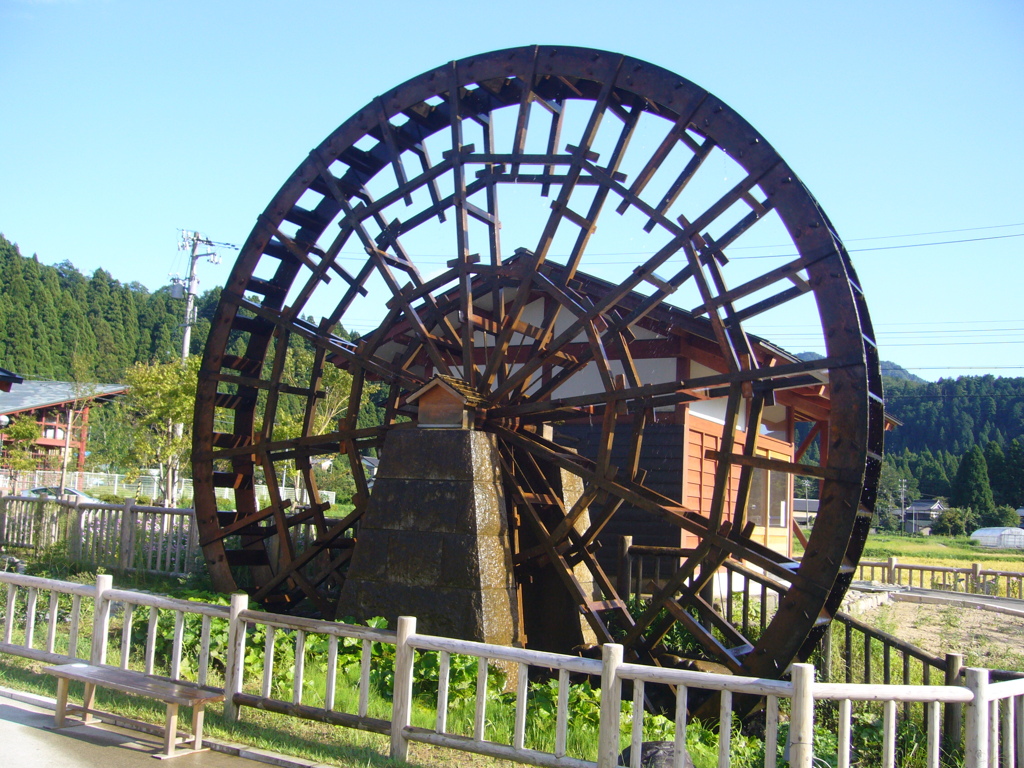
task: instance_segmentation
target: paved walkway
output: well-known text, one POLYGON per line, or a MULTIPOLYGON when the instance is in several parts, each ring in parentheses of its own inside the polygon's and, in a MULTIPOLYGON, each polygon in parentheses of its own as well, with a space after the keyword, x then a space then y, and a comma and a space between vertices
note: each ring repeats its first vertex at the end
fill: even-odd
MULTIPOLYGON (((12 698, 10 691, 0 690, 0 765, 26 768, 155 768, 153 757, 161 748, 160 737, 103 723, 94 723, 66 728, 56 731, 47 728, 53 724, 53 701, 27 694, 16 694, 18 698, 12 698)), ((208 751, 176 757, 170 764, 174 768, 260 768, 260 764, 270 763, 291 768, 304 768, 315 765, 309 762, 253 750, 246 756, 215 751, 208 751)))
POLYGON ((888 593, 890 599, 897 601, 908 602, 952 605, 958 607, 974 608, 1017 616, 1024 617, 1024 600, 1012 598, 931 589, 901 585, 878 584, 874 582, 854 581, 849 589, 865 593, 888 593))
POLYGON ((976 608, 1016 616, 1024 617, 1024 600, 1002 597, 973 594, 957 593, 948 591, 925 589, 912 587, 898 593, 894 593, 892 597, 898 601, 953 605, 959 607, 976 608))

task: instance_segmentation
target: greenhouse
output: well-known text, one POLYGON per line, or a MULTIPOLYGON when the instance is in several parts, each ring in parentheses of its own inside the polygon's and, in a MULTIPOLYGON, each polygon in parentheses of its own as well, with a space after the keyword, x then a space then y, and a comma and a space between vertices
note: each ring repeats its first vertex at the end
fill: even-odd
POLYGON ((1024 529, 1017 527, 989 527, 979 529, 971 534, 971 538, 978 541, 980 546, 1003 548, 1024 549, 1024 529))

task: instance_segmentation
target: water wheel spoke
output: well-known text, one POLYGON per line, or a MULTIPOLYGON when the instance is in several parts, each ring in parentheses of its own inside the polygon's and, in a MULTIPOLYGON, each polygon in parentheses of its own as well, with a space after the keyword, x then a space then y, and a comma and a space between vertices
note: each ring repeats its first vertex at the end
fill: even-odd
POLYGON ((520 417, 548 412, 558 408, 579 408, 598 405, 607 400, 624 401, 641 409, 645 401, 657 399, 658 405, 704 398, 706 392, 716 397, 721 396, 729 385, 750 383, 765 391, 776 391, 821 384, 821 379, 814 377, 815 373, 825 374, 842 368, 862 365, 861 361, 830 358, 774 366, 769 369, 741 370, 734 373, 715 374, 676 381, 630 387, 615 391, 560 398, 539 402, 528 402, 518 405, 497 407, 492 411, 495 417, 520 417))
MULTIPOLYGON (((608 188, 599 186, 592 200, 587 214, 576 220, 581 229, 573 246, 571 256, 565 267, 561 285, 557 286, 547 280, 543 286, 560 302, 545 314, 544 326, 553 330, 558 320, 561 309, 566 308, 579 318, 581 306, 567 295, 566 289, 579 266, 588 243, 595 230, 608 194, 608 188)), ((623 119, 623 125, 607 166, 607 170, 614 178, 622 161, 644 106, 638 102, 623 119)), ((538 339, 535 344, 530 356, 539 354, 542 341, 538 339)), ((549 153, 553 152, 553 147, 549 146, 549 153)), ((549 174, 547 165, 544 173, 549 174)), ((526 385, 520 388, 525 391, 526 385)))
MULTIPOLYGON (((719 660, 734 674, 742 674, 743 669, 734 652, 718 639, 711 630, 707 628, 685 610, 681 604, 674 600, 668 600, 664 606, 672 618, 677 621, 697 640, 708 655, 719 660)), ((700 602, 698 598, 694 598, 694 602, 700 602)))
MULTIPOLYGON (((245 529, 256 525, 260 522, 276 514, 279 510, 273 506, 268 506, 255 513, 239 518, 236 512, 233 516, 234 520, 208 535, 201 536, 199 545, 203 546, 214 541, 218 541, 236 534, 245 529)), ((291 506, 292 501, 287 499, 282 502, 282 508, 286 509, 291 506)))
MULTIPOLYGON (((611 642, 613 638, 610 631, 598 612, 591 607, 591 602, 585 590, 578 580, 571 566, 566 562, 565 558, 552 543, 551 536, 533 503, 528 499, 527 494, 516 483, 510 485, 515 505, 527 511, 527 519, 533 528, 546 554, 547 562, 554 566, 557 576, 579 606, 582 613, 602 642, 611 642)), ((502 467, 507 476, 515 476, 512 466, 513 462, 505 455, 499 454, 502 467)))
POLYGON ((287 580, 291 578, 294 573, 305 566, 337 539, 345 534, 354 525, 361 514, 358 510, 331 526, 326 534, 316 540, 316 546, 307 550, 299 555, 285 567, 279 570, 270 580, 259 586, 252 596, 254 600, 261 600, 272 593, 279 586, 287 580))

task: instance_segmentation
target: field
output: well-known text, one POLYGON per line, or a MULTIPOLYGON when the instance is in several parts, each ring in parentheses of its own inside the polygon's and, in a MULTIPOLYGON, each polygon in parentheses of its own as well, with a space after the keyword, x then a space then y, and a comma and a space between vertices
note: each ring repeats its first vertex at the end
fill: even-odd
POLYGON ((979 547, 969 538, 962 537, 875 535, 868 538, 861 560, 885 560, 892 555, 904 563, 970 568, 974 562, 981 563, 983 569, 1024 572, 1024 551, 991 549, 979 547))

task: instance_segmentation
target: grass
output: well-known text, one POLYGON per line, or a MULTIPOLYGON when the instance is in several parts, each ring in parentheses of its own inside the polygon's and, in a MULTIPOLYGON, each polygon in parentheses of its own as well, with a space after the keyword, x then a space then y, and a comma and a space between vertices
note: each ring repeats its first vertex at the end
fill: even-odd
POLYGON ((903 536, 883 534, 874 534, 868 537, 861 560, 883 560, 894 555, 900 562, 927 565, 938 565, 952 567, 969 567, 976 562, 982 564, 984 569, 1024 572, 1024 554, 1016 550, 1006 550, 982 548, 966 537, 918 536, 903 536))
MULTIPOLYGON (((207 731, 212 738, 246 743, 252 746, 343 767, 384 768, 401 765, 387 758, 388 737, 243 707, 242 721, 228 724, 215 707, 207 716, 207 731)), ((969 567, 972 562, 982 562, 985 568, 1024 571, 1024 556, 981 552, 963 540, 882 536, 870 538, 864 559, 882 559, 894 555, 901 561, 969 567)), ((42 665, 24 659, 0 658, 0 684, 53 697, 56 681, 37 672, 42 665)), ((459 762, 466 768, 497 768, 515 763, 413 743, 409 764, 426 768, 459 762)), ((569 754, 593 760, 598 734, 592 706, 576 704, 571 721, 569 754)), ((99 707, 159 725, 164 713, 160 704, 105 691, 99 697, 99 707)), ((526 734, 527 747, 551 751, 554 741, 554 715, 545 718, 542 690, 530 690, 530 726, 526 734)), ((488 701, 486 739, 510 744, 514 727, 514 709, 509 699, 488 701)), ((697 768, 717 765, 717 735, 693 722, 687 733, 688 748, 697 768)), ((303 703, 323 707, 324 671, 307 655, 303 703)), ((448 732, 472 734, 473 696, 466 696, 450 705, 448 732)), ((733 735, 733 765, 754 766, 764 757, 757 754, 757 739, 751 739, 736 729, 733 735)), ((168 594, 180 593, 184 585, 179 580, 152 578, 128 584, 127 577, 118 577, 118 586, 168 594)), ((351 674, 340 674, 335 709, 354 713, 357 694, 351 674)), ((432 728, 435 714, 430 698, 417 697, 414 708, 413 725, 432 728)), ((649 716, 645 721, 645 739, 672 739, 671 722, 649 716)), ((290 665, 280 676, 275 672, 275 695, 285 700, 291 699, 290 665)), ((370 717, 390 718, 390 701, 375 693, 371 695, 370 717)), ((119 616, 112 619, 109 652, 113 661, 118 658, 120 638, 119 616)), ((40 574, 64 579, 59 556, 51 563, 39 565, 40 574)), ((879 678, 884 665, 881 647, 872 648, 872 678, 879 678)), ((893 682, 920 683, 920 670, 914 668, 906 681, 896 664, 893 682)), ((288 658, 287 646, 295 642, 284 632, 278 636, 278 658, 288 658)), ((247 679, 246 692, 259 693, 259 682, 254 675, 247 679)), ((883 616, 881 629, 898 634, 894 621, 883 616)), ((833 659, 835 677, 844 678, 838 653, 833 659)), ((141 669, 140 651, 133 648, 132 668, 141 669)), ((262 652, 262 642, 252 638, 251 648, 257 655, 262 652)), ((859 715, 874 722, 875 713, 868 707, 859 715)), ((863 655, 863 644, 854 644, 854 655, 863 655)), ((958 616, 951 613, 942 623, 954 624, 958 616)), ((76 579, 90 580, 93 575, 84 573, 76 579)), ((628 727, 628 716, 624 716, 624 729, 628 727)), ((213 672, 210 683, 218 683, 213 672)), ((82 695, 73 688, 73 697, 82 695)), ((194 582, 189 587, 203 586, 194 582)))
MULTIPOLYGON (((245 743, 260 748, 339 766, 384 767, 396 764, 387 757, 388 739, 383 736, 243 707, 241 723, 228 723, 215 707, 207 715, 207 731, 211 738, 245 743)), ((570 688, 568 755, 589 760, 597 759, 599 692, 585 685, 570 688)), ((453 656, 447 732, 469 736, 473 732, 475 701, 475 659, 461 666, 453 656)), ((526 747, 553 752, 556 687, 548 683, 531 686, 526 747)), ((39 673, 43 664, 15 657, 1 657, 0 685, 54 697, 55 680, 39 673)), ((413 743, 409 764, 426 768, 458 762, 467 768, 497 768, 515 763, 413 743)), ((515 725, 515 700, 497 687, 488 698, 485 739, 510 745, 515 725)), ((97 692, 99 708, 159 726, 165 716, 162 704, 103 690, 97 692)), ((302 703, 316 707, 324 705, 325 677, 322 637, 308 634, 302 703)), ((274 697, 288 702, 291 698, 295 635, 279 631, 275 636, 274 697)), ((695 722, 687 729, 688 746, 697 768, 711 768, 717 764, 717 734, 695 722)), ((335 692, 335 711, 356 712, 358 666, 342 664, 335 692)), ((247 671, 244 691, 259 694, 264 641, 251 629, 246 652, 257 660, 247 671)), ((741 734, 737 726, 732 738, 734 766, 757 766, 758 740, 741 734)), ((436 715, 434 694, 416 696, 411 720, 414 726, 432 729, 436 715)), ((109 627, 108 662, 118 663, 124 613, 115 608, 109 627)), ((646 714, 645 739, 664 740, 673 738, 673 725, 664 717, 646 714)), ((146 624, 143 613, 134 625, 129 668, 140 670, 144 667, 141 657, 146 624)), ((371 690, 369 716, 387 720, 391 715, 391 702, 377 690, 371 690)), ((390 666, 388 645, 381 644, 374 654, 372 666, 386 687, 390 666)), ((167 659, 161 656, 160 640, 173 622, 170 612, 160 612, 156 674, 168 674, 167 659)), ((89 643, 87 602, 83 601, 83 630, 77 655, 87 658, 89 643)), ((197 654, 190 646, 182 659, 183 678, 195 680, 195 670, 189 660, 197 654)), ((37 612, 35 647, 39 647, 45 629, 41 621, 48 602, 41 599, 37 612)), ((12 640, 16 645, 24 640, 24 604, 19 597, 19 618, 12 640)), ((210 667, 209 685, 220 685, 221 653, 212 654, 220 662, 210 667)), ((631 705, 624 703, 622 746, 627 744, 631 705)), ((55 651, 66 652, 67 634, 58 632, 55 651)), ((60 598, 61 616, 70 611, 70 599, 60 598)), ((214 620, 214 637, 225 632, 222 620, 214 620)), ((72 686, 72 699, 81 698, 81 687, 72 686)), ((78 579, 88 581, 91 575, 81 574, 78 579)), ((191 637, 187 622, 185 638, 191 637)))

